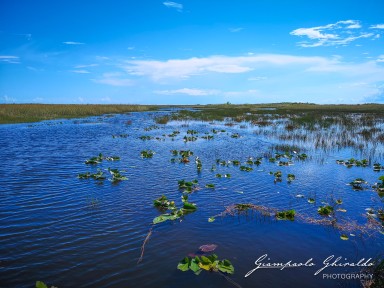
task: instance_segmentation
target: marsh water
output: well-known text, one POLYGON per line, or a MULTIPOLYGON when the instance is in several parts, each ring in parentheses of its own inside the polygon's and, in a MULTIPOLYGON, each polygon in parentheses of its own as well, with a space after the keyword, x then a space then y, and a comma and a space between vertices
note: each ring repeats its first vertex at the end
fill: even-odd
POLYGON ((345 229, 321 224, 317 209, 326 204, 333 205, 336 209, 332 219, 362 227, 368 223, 370 217, 377 222, 377 211, 384 206, 381 196, 371 187, 384 172, 373 172, 372 163, 383 163, 383 145, 379 144, 369 151, 349 148, 315 149, 308 145, 292 154, 306 153, 309 157, 304 160, 292 159, 292 165, 282 166, 268 160, 275 152, 271 147, 284 143, 263 133, 256 133, 257 128, 245 122, 226 127, 225 122, 171 121, 166 124, 156 124, 153 119, 170 111, 133 113, 81 119, 47 121, 29 124, 0 125, 0 174, 2 179, 0 189, 0 287, 33 287, 37 280, 59 287, 237 287, 360 287, 360 281, 355 279, 331 279, 330 274, 359 274, 366 267, 329 267, 314 276, 328 256, 342 257, 340 263, 356 263, 360 260, 381 257, 384 251, 384 236, 379 229, 345 229), (215 244, 217 257, 230 260, 236 271, 229 279, 216 272, 203 271, 197 276, 191 271, 182 272, 176 267, 184 257, 198 254, 199 247, 205 244, 215 244), (199 189, 189 194, 189 201, 197 204, 197 210, 176 220, 153 225, 151 221, 162 213, 153 206, 153 201, 163 195, 181 207, 182 192, 178 187, 178 180, 190 181, 197 178, 199 189), (227 207, 237 203, 249 203, 278 210, 292 209, 304 217, 286 221, 255 211, 225 215, 221 214, 227 207), (265 263, 304 263, 311 259, 315 266, 280 269, 258 269, 246 278, 246 273, 255 268, 255 260, 266 254, 265 263), (108 168, 117 169, 129 179, 115 183, 108 180, 78 179, 78 173, 104 171, 109 178, 108 168), (233 165, 220 165, 216 160, 238 160, 244 163, 250 158, 262 157, 261 164, 246 172, 233 165), (190 150, 194 153, 189 163, 172 163, 172 150, 190 150), (347 167, 335 163, 337 159, 369 159, 368 167, 347 167), (120 156, 120 161, 103 161, 96 165, 85 165, 85 160, 100 154, 120 156), (347 183, 362 177, 367 183, 363 190, 356 191, 347 183), (183 141, 188 129, 198 131, 196 141, 183 141), (144 150, 151 150, 156 153, 149 159, 142 158, 139 153, 144 150), (138 263, 143 243, 151 228, 152 233, 145 245, 142 261, 138 263), (270 172, 279 171, 283 173, 282 182, 276 181, 270 172), (203 162, 200 174, 196 169, 195 156, 203 162), (289 172, 297 178, 289 183, 285 178, 289 172), (215 137, 210 140, 201 138, 206 132, 215 137), (231 174, 230 178, 216 178, 218 174, 231 174), (215 189, 204 188, 207 183, 215 184, 215 189), (180 133, 172 137, 167 136, 177 129, 180 133), (141 135, 153 137, 149 140, 140 140, 141 135), (341 205, 334 204, 335 199, 343 200, 341 205), (348 235, 348 240, 341 240, 341 234, 348 235), (224 130, 213 135, 212 129, 224 130), (309 198, 315 199, 315 203, 308 203, 309 198), (216 215, 213 223, 207 220, 216 215), (230 137, 238 132, 239 138, 230 137))

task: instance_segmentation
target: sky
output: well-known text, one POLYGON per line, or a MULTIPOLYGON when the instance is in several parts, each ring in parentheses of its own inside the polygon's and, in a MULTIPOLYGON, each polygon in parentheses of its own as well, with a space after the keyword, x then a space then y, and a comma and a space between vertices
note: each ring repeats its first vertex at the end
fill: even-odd
POLYGON ((0 0, 0 103, 99 104, 192 104, 304 102, 330 104, 384 103, 384 0, 315 0, 311 1, 289 0, 183 0, 172 1, 156 0, 75 0, 0 0))

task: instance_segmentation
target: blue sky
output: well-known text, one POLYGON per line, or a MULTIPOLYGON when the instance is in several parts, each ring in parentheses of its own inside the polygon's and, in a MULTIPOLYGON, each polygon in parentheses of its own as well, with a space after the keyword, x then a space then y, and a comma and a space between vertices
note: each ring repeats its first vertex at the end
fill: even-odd
POLYGON ((0 0, 0 103, 26 103, 183 104, 235 103, 307 102, 322 103, 384 103, 384 1, 380 0, 334 0, 310 1, 266 0, 191 0, 169 1, 146 0, 140 1, 100 1, 0 0))

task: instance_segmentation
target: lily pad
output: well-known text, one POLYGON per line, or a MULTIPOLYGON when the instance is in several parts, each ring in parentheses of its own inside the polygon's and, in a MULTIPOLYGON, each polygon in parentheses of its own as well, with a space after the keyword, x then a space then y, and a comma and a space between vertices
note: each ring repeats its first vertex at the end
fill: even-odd
POLYGON ((276 215, 275 215, 278 220, 288 220, 293 221, 295 216, 295 210, 287 210, 285 211, 277 212, 276 215))
POLYGON ((346 234, 342 234, 340 237, 341 240, 348 240, 349 238, 346 234))

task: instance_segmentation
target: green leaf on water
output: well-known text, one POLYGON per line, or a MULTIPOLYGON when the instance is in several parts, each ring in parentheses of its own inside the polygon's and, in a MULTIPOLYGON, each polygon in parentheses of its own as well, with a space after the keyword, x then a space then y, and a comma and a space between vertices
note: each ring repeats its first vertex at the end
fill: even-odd
POLYGON ((153 224, 156 224, 167 221, 168 220, 175 220, 179 218, 180 216, 173 214, 163 214, 153 219, 153 224))
POLYGON ((340 237, 341 240, 348 240, 349 238, 346 234, 342 234, 340 237))
POLYGON ((208 217, 208 222, 212 222, 215 221, 215 217, 210 217, 209 219, 208 217))
POLYGON ((188 257, 186 257, 178 264, 177 269, 178 269, 184 272, 189 270, 190 260, 190 258, 188 257))
POLYGON ((40 281, 36 281, 36 288, 48 288, 48 287, 44 282, 40 281))
POLYGON ((188 202, 184 202, 183 207, 183 209, 188 210, 195 210, 197 209, 196 204, 188 202))
POLYGON ((196 255, 196 257, 192 259, 190 263, 190 267, 189 268, 197 275, 199 275, 202 270, 201 269, 198 264, 200 261, 198 257, 196 255))
POLYGON ((229 260, 226 259, 222 261, 219 261, 218 266, 219 271, 230 274, 234 274, 234 268, 232 264, 229 260))

